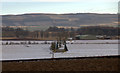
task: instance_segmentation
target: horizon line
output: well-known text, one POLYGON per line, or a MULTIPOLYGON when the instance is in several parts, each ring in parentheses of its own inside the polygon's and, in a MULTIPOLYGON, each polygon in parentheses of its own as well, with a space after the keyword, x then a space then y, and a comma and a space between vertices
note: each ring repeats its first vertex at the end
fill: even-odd
POLYGON ((58 15, 67 14, 78 14, 80 13, 83 14, 81 13, 86 14, 119 14, 117 13, 99 13, 95 12, 97 13, 91 12, 83 12, 85 13, 81 12, 77 13, 78 12, 74 13, 24 13, 12 14, 0 14, 1 15, 18 15, 31 14, 52 14, 50 15, 54 14, 58 15))

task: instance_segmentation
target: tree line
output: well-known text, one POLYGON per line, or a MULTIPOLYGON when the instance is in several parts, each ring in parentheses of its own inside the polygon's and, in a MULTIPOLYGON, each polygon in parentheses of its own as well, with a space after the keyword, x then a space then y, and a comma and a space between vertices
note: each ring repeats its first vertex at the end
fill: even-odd
POLYGON ((118 27, 104 27, 96 26, 82 27, 77 29, 69 28, 71 29, 60 28, 53 26, 55 27, 50 27, 46 30, 44 31, 40 30, 42 31, 39 30, 35 31, 31 31, 25 30, 21 28, 18 28, 14 29, 16 28, 7 27, 3 27, 2 30, 2 37, 9 37, 24 38, 37 38, 35 39, 42 38, 51 38, 49 37, 54 38, 60 37, 62 38, 66 38, 70 37, 73 38, 77 35, 102 35, 115 36, 119 35, 118 31, 120 28, 118 27))

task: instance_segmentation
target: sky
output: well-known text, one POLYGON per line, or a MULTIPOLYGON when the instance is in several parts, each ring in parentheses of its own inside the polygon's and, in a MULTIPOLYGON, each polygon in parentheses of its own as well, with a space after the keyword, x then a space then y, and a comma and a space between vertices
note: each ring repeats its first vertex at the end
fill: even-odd
POLYGON ((103 13, 101 14, 106 13, 108 13, 113 14, 118 13, 118 1, 120 0, 2 0, 0 3, 1 3, 2 9, 1 8, 2 12, 0 13, 1 15, 16 14, 14 15, 18 14, 33 13, 52 13, 57 14, 72 13, 103 13))

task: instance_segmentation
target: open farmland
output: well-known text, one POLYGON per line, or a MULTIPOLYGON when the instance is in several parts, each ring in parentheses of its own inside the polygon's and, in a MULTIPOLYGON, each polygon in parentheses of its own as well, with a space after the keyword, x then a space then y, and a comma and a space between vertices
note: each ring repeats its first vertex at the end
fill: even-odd
POLYGON ((120 60, 118 57, 113 57, 109 58, 94 58, 90 59, 92 58, 82 59, 72 59, 66 60, 68 59, 54 60, 45 60, 35 61, 31 61, 15 62, 3 62, 2 65, 2 70, 5 71, 42 71, 40 72, 45 71, 118 71, 118 60, 120 60))
POLYGON ((17 43, 24 42, 28 42, 28 41, 2 41, 2 42, 4 45, 2 45, 2 62, 3 60, 2 66, 2 70, 5 71, 118 71, 118 64, 119 56, 116 55, 119 55, 118 50, 118 44, 119 46, 118 40, 76 40, 71 42, 67 41, 67 43, 68 51, 64 53, 56 53, 54 54, 55 59, 51 59, 52 57, 50 53, 51 52, 49 48, 52 41, 47 41, 48 44, 43 43, 46 41, 31 41, 31 43, 35 43, 36 42, 38 44, 28 44, 22 45, 17 43), (116 56, 114 57, 105 57, 99 58, 96 56, 116 56), (11 42, 13 43, 14 42, 14 44, 8 45, 10 44, 6 45, 5 44, 6 42, 10 43, 11 42), (16 61, 10 61, 12 60, 18 60, 16 61), (28 46, 30 47, 25 47, 28 46), (85 58, 88 57, 90 58, 85 58), (25 61, 20 61, 23 60, 25 61), (63 59, 60 59, 61 58, 63 59), (33 60, 30 60, 31 59, 33 60))
MULTIPOLYGON (((59 58, 74 57, 86 57, 101 56, 105 56, 118 55, 118 40, 87 40, 83 42, 82 40, 79 41, 77 40, 72 43, 72 44, 68 42, 67 47, 68 47, 68 51, 63 53, 55 53, 54 56, 55 58, 59 58)), ((51 53, 50 48, 50 44, 44 44, 43 45, 44 41, 34 41, 40 43, 38 44, 34 44, 18 45, 2 45, 2 60, 14 60, 29 59, 41 59, 52 58, 52 54, 51 56, 50 51, 51 53), (30 47, 25 47, 28 46, 30 47)), ((21 41, 11 41, 14 42, 18 43, 21 41)), ((3 41, 4 43, 7 41, 3 41)), ((49 43, 52 41, 48 41, 49 43)), ((11 42, 10 40, 9 42, 11 42)))

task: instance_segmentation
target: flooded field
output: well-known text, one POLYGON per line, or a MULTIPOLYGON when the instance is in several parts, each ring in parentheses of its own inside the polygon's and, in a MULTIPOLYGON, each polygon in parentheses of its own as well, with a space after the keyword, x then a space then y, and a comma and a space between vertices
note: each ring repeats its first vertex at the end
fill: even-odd
MULTIPOLYGON (((103 56, 118 55, 118 40, 75 40, 73 41, 67 41, 67 43, 68 51, 63 53, 55 53, 55 58, 71 57, 84 57, 99 56, 103 56)), ((50 51, 51 53, 50 48, 50 43, 53 41, 46 41, 49 44, 44 44, 45 41, 31 41, 30 42, 35 44, 20 44, 21 42, 25 42, 28 43, 29 41, 2 41, 2 60, 13 60, 28 59, 37 59, 52 58, 52 54, 51 56, 50 51), (5 46, 6 42, 11 43, 9 42, 15 43, 19 43, 19 44, 6 45, 5 46), (27 47, 28 46, 30 47, 27 47)))

